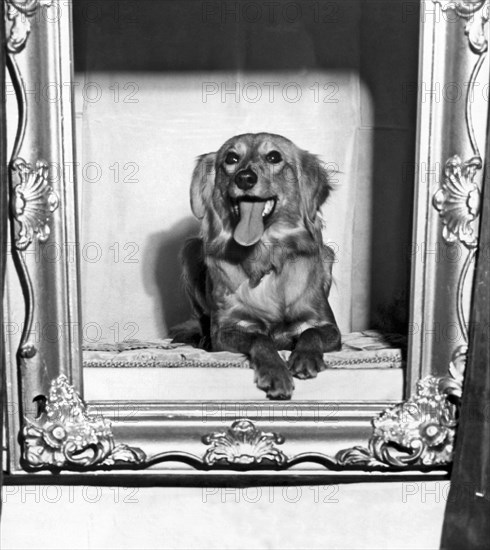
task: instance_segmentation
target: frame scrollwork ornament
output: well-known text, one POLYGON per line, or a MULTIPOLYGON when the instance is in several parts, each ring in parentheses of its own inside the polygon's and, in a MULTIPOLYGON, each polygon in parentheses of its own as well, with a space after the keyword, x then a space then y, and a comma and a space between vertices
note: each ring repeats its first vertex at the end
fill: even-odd
POLYGON ((461 376, 438 378, 430 376, 418 382, 415 394, 407 400, 385 411, 373 420, 373 433, 367 448, 359 446, 341 451, 337 454, 336 458, 340 466, 387 467, 404 468, 408 466, 417 467, 432 467, 450 464, 452 458, 454 441, 458 418, 459 402, 462 390, 462 372, 461 376))
POLYGON ((53 6, 54 0, 6 0, 6 19, 11 22, 10 29, 7 35, 7 50, 12 53, 19 53, 24 47, 30 34, 31 28, 30 18, 32 18, 40 7, 45 6, 53 6))
POLYGON ((203 437, 203 442, 210 447, 204 456, 203 462, 209 466, 221 464, 247 466, 253 464, 267 463, 278 466, 284 466, 287 462, 287 456, 275 446, 284 442, 284 437, 274 432, 264 432, 256 427, 250 420, 242 419, 233 423, 226 431, 209 434, 203 437))
POLYGON ((485 31, 485 26, 488 22, 489 18, 488 10, 483 9, 487 0, 432 0, 441 6, 442 11, 453 9, 458 16, 467 20, 465 27, 465 34, 467 35, 471 49, 476 53, 480 54, 486 51, 488 47, 488 40, 485 31))
POLYGON ((102 417, 92 417, 87 414, 86 405, 64 375, 60 375, 52 384, 42 413, 34 420, 25 419, 23 434, 24 440, 24 460, 30 468, 72 468, 81 467, 88 468, 96 466, 101 467, 122 464, 140 464, 145 462, 147 456, 141 449, 122 444, 116 444, 112 433, 110 421, 102 417))

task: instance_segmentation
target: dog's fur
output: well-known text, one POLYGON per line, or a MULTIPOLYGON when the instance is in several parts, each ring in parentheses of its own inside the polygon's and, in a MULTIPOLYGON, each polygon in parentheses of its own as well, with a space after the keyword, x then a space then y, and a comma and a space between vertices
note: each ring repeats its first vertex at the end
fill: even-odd
POLYGON ((322 224, 318 212, 331 190, 327 174, 315 156, 298 148, 289 140, 279 135, 260 133, 235 136, 226 142, 217 152, 200 156, 193 174, 191 188, 191 205, 194 215, 202 221, 201 237, 189 240, 183 250, 184 273, 188 292, 200 325, 199 333, 177 335, 176 341, 199 341, 206 349, 235 351, 247 354, 256 373, 256 383, 272 399, 290 399, 294 388, 293 377, 310 378, 325 368, 322 353, 340 348, 340 335, 328 299, 334 255, 323 243, 321 233, 322 224), (243 197, 258 199, 275 198, 275 206, 271 214, 263 219, 263 232, 259 240, 250 245, 238 244, 234 238, 239 219, 238 206, 243 197), (256 182, 249 188, 238 187, 239 177, 247 179, 251 173, 256 182), (277 349, 293 349, 287 365, 278 354, 277 349))

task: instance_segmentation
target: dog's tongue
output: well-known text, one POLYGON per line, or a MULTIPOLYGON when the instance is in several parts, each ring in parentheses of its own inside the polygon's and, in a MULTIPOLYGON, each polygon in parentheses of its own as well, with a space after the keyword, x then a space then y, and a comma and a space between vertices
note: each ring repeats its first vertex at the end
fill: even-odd
POLYGON ((240 220, 234 231, 234 238, 237 243, 243 246, 251 246, 259 241, 264 231, 262 213, 264 209, 264 202, 254 202, 242 201, 239 203, 240 213, 240 220))

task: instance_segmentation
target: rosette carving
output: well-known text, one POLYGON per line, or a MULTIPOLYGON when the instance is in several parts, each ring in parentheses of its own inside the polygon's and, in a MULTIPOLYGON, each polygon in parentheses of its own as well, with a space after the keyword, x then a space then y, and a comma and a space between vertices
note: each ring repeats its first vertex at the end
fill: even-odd
POLYGON ((146 456, 142 450, 122 444, 116 444, 112 433, 110 421, 102 417, 93 417, 88 415, 83 401, 64 375, 60 376, 52 382, 44 410, 39 417, 32 421, 26 418, 23 431, 24 441, 24 459, 30 467, 37 468, 48 467, 63 468, 103 466, 110 466, 122 463, 129 464, 140 464, 145 462, 146 456))
POLYGON ((444 225, 443 230, 443 238, 449 243, 459 241, 469 248, 476 248, 478 240, 471 223, 478 217, 480 210, 480 191, 474 179, 477 170, 481 169, 481 158, 475 157, 466 162, 462 162, 459 156, 455 155, 446 161, 445 170, 445 177, 441 186, 433 196, 433 205, 439 212, 444 225))

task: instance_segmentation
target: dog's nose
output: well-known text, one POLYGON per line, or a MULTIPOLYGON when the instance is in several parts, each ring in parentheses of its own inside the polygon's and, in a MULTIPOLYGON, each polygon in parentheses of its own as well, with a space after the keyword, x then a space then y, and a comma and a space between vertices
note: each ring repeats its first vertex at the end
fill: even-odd
POLYGON ((253 170, 249 169, 239 170, 235 176, 235 182, 238 187, 243 190, 248 190, 252 188, 256 184, 258 180, 257 175, 253 170))

